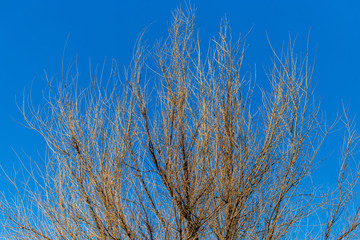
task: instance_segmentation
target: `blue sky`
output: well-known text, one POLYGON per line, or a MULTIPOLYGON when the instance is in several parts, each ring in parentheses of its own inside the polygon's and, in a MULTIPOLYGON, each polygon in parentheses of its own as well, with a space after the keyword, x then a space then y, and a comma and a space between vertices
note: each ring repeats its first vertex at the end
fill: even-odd
MULTIPOLYGON (((25 90, 26 95, 32 87, 32 97, 35 103, 41 103, 41 92, 46 86, 44 71, 50 76, 58 77, 61 70, 62 53, 66 40, 70 36, 66 51, 65 59, 71 61, 78 55, 81 79, 86 84, 90 58, 93 65, 101 64, 106 57, 109 64, 114 57, 120 66, 127 66, 130 62, 135 41, 141 31, 151 24, 145 38, 151 42, 161 36, 165 37, 168 24, 171 18, 171 13, 177 6, 184 5, 184 1, 156 0, 88 1, 0 0, 0 102, 2 109, 0 113, 0 164, 10 173, 20 165, 14 150, 24 157, 23 151, 35 160, 44 155, 44 143, 39 135, 21 126, 23 121, 16 104, 16 99, 20 104, 25 90)), ((229 21, 234 36, 246 33, 253 27, 247 41, 249 47, 244 61, 251 68, 256 64, 259 78, 263 77, 263 67, 270 63, 271 50, 267 40, 266 33, 275 49, 280 51, 282 46, 288 42, 290 35, 297 38, 296 52, 305 51, 308 34, 311 27, 310 41, 311 57, 316 57, 314 80, 317 84, 316 95, 322 102, 322 109, 332 121, 341 108, 341 100, 350 105, 350 116, 358 115, 360 107, 360 76, 359 72, 360 60, 360 2, 353 0, 310 1, 306 0, 299 1, 277 0, 270 1, 212 0, 195 0, 191 2, 197 9, 197 21, 202 42, 208 43, 210 37, 217 34, 219 22, 225 15, 229 21)), ((325 176, 325 172, 336 173, 333 167, 339 163, 335 159, 319 177, 325 176)), ((6 186, 4 179, 0 178, 0 186, 6 186)), ((261 82, 266 79, 257 79, 261 82)), ((24 158, 25 165, 28 160, 24 158)))

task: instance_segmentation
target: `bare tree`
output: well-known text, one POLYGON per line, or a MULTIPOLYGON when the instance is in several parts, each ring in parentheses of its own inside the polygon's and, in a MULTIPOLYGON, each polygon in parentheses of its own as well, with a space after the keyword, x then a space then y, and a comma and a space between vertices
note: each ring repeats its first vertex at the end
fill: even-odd
POLYGON ((313 68, 309 66, 307 53, 303 60, 294 55, 293 45, 279 55, 274 52, 273 64, 267 74, 271 87, 256 91, 254 78, 241 72, 246 45, 245 37, 233 42, 226 20, 221 23, 219 36, 212 40, 208 51, 204 54, 194 33, 194 10, 184 12, 179 9, 174 12, 168 39, 148 50, 139 40, 132 63, 122 82, 115 62, 107 80, 103 79, 103 70, 95 73, 88 88, 79 89, 77 67, 63 74, 61 82, 51 82, 45 104, 40 109, 24 103, 22 110, 28 127, 41 133, 50 151, 40 171, 28 171, 35 187, 21 186, 14 181, 14 187, 26 189, 12 202, 6 198, 1 199, 0 210, 6 221, 3 226, 8 230, 7 239, 219 239, 342 239, 357 238, 360 213, 353 200, 359 174, 351 169, 357 138, 352 122, 344 116, 346 132, 337 189, 327 194, 317 193, 310 179, 320 146, 331 128, 324 127, 318 116, 319 108, 314 98, 311 83, 313 68))

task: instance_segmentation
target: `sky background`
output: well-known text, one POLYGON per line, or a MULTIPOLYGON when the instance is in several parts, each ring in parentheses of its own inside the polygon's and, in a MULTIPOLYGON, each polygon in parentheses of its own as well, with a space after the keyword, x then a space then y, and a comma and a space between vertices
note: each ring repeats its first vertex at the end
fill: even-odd
MULTIPOLYGON (((35 104, 41 102, 41 92, 46 86, 44 71, 51 77, 60 77, 62 54, 68 35, 69 39, 65 54, 65 61, 71 61, 78 57, 81 81, 86 84, 90 57, 92 65, 102 64, 106 57, 108 63, 115 58, 120 66, 127 66, 131 60, 134 44, 140 32, 151 24, 145 36, 150 42, 160 37, 166 37, 168 25, 171 19, 171 11, 180 5, 184 6, 184 2, 165 0, 78 1, 0 0, 0 102, 1 106, 0 117, 0 164, 10 175, 21 166, 15 152, 19 153, 26 166, 28 162, 25 154, 36 160, 45 154, 45 144, 37 133, 29 130, 22 126, 23 120, 15 101, 21 104, 24 93, 28 95, 32 87, 32 98, 35 104)), ((190 2, 197 8, 197 24, 202 42, 207 43, 211 37, 218 33, 220 19, 226 16, 232 29, 233 36, 246 33, 252 28, 247 40, 248 48, 244 62, 252 69, 257 66, 259 84, 266 81, 263 74, 263 68, 269 65, 272 53, 266 36, 266 32, 275 50, 280 52, 282 47, 288 42, 290 36, 297 37, 296 52, 305 52, 310 27, 310 48, 311 58, 316 58, 314 81, 317 83, 316 96, 322 103, 322 109, 330 120, 334 120, 341 107, 341 100, 350 105, 349 114, 359 122, 360 96, 359 92, 360 84, 360 2, 343 0, 311 1, 304 0, 300 1, 276 0, 271 1, 211 0, 194 0, 190 2)), ((336 177, 337 158, 331 158, 319 173, 318 178, 330 179, 336 177)), ((325 151, 333 151, 339 140, 334 139, 325 147, 325 151)), ((0 177, 0 192, 7 187, 6 181, 0 177)))

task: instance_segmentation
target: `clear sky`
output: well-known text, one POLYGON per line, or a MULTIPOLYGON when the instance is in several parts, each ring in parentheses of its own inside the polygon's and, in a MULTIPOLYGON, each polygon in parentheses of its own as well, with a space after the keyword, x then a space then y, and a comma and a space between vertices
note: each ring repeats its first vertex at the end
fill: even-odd
MULTIPOLYGON (((145 38, 152 41, 161 36, 166 36, 166 30, 171 17, 171 11, 180 5, 184 5, 184 1, 158 0, 122 0, 116 1, 104 0, 100 1, 36 0, 0 0, 0 102, 1 106, 0 117, 0 163, 7 172, 18 168, 19 162, 12 148, 23 157, 22 151, 35 159, 44 155, 44 143, 39 135, 21 126, 22 118, 16 105, 16 99, 21 104, 23 93, 28 94, 31 87, 34 103, 41 103, 41 92, 46 86, 44 71, 50 76, 58 77, 60 73, 62 53, 67 37, 69 38, 65 59, 72 60, 78 55, 81 81, 87 82, 89 57, 93 65, 102 63, 106 57, 108 62, 114 58, 120 66, 127 66, 130 62, 135 41, 141 31, 151 24, 145 38)), ((350 104, 350 115, 355 116, 360 109, 360 57, 360 2, 355 0, 351 1, 341 0, 303 0, 299 1, 279 0, 266 1, 252 0, 245 1, 241 0, 194 0, 190 2, 197 8, 197 21, 200 32, 200 37, 203 42, 208 42, 210 37, 218 33, 220 19, 226 15, 229 21, 234 36, 247 32, 253 27, 247 41, 249 47, 244 62, 251 67, 256 64, 260 78, 264 66, 270 62, 271 50, 267 41, 266 32, 274 48, 280 52, 282 45, 287 43, 290 35, 297 38, 297 52, 305 51, 308 34, 311 27, 310 42, 312 57, 316 55, 315 74, 314 79, 317 83, 316 94, 322 102, 322 108, 331 120, 335 117, 341 106, 341 100, 350 104)), ((337 166, 338 162, 332 162, 324 173, 332 170, 332 166, 337 166)), ((0 187, 7 186, 0 177, 0 187)))

